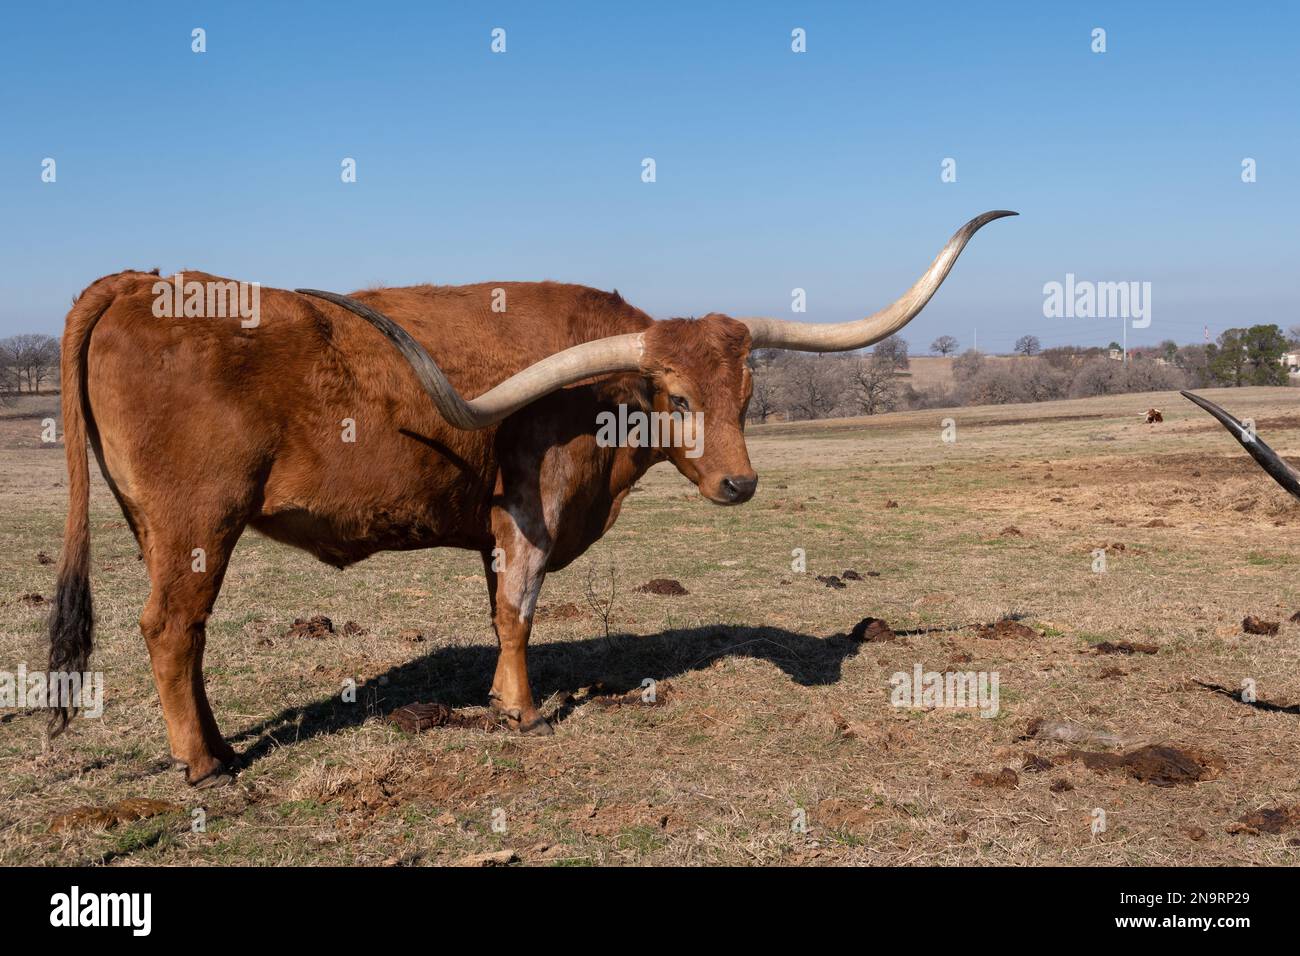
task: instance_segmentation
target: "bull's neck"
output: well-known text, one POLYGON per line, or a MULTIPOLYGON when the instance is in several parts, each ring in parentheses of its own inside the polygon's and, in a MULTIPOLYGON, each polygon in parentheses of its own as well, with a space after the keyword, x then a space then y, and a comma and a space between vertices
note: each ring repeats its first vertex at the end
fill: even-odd
MULTIPOLYGON (((668 459, 663 448, 653 445, 618 445, 609 449, 611 456, 608 460, 608 481, 611 495, 620 500, 642 476, 653 466, 668 459)), ((635 413, 650 414, 653 408, 648 383, 638 381, 632 376, 627 376, 618 383, 608 381, 595 386, 605 400, 616 408, 623 404, 629 415, 635 413)))
POLYGON ((650 468, 667 459, 662 449, 639 447, 619 447, 614 450, 613 460, 609 475, 610 491, 615 498, 622 498, 650 468))

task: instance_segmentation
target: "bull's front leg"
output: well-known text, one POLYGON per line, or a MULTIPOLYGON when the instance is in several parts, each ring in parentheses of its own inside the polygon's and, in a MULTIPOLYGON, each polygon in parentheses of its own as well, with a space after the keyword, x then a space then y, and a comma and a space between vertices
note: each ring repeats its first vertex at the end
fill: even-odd
POLYGON ((493 513, 493 527, 496 549, 483 555, 493 615, 493 622, 499 645, 499 656, 490 694, 490 706, 511 728, 526 734, 548 735, 554 732, 535 705, 527 670, 527 647, 537 600, 544 578, 551 542, 540 522, 521 529, 510 512, 500 508, 493 513))

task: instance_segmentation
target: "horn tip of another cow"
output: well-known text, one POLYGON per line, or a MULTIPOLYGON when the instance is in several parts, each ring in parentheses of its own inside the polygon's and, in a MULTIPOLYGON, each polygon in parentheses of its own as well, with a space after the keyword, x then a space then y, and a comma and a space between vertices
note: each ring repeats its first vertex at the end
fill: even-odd
POLYGON ((1214 409, 1219 411, 1223 411, 1214 403, 1190 390, 1180 390, 1179 394, 1183 397, 1202 408, 1208 410, 1214 409))

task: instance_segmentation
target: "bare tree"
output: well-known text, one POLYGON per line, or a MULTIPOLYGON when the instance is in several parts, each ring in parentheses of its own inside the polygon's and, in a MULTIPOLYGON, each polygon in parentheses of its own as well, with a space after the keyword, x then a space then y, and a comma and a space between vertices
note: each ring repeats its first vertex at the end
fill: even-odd
POLYGON ((1041 345, 1039 340, 1036 336, 1030 335, 1024 335, 1017 340, 1014 346, 1014 351, 1022 354, 1028 357, 1037 354, 1041 349, 1041 345))
POLYGON ((8 405, 10 394, 17 392, 19 382, 17 374, 13 367, 6 349, 0 348, 0 406, 8 405))
POLYGON ((959 382, 973 378, 977 374, 985 367, 985 360, 983 355, 973 349, 969 349, 954 360, 952 368, 953 375, 959 382))
POLYGON ((1209 358, 1206 345, 1201 344, 1181 346, 1178 350, 1174 364, 1186 374, 1190 386, 1194 388, 1201 388, 1208 387, 1212 382, 1212 377, 1209 366, 1209 358))
POLYGON ((908 343, 895 333, 876 343, 871 354, 875 360, 889 362, 894 368, 901 369, 909 368, 908 343))
POLYGON ((748 420, 759 423, 764 423, 778 410, 779 388, 776 371, 769 368, 757 368, 752 373, 753 389, 747 415, 748 420))
POLYGON ((59 341, 49 335, 29 333, 10 337, 0 342, 0 361, 17 379, 17 390, 21 391, 24 383, 28 392, 39 394, 42 384, 51 378, 53 371, 57 368, 59 356, 59 341))
POLYGON ((963 382, 961 388, 964 404, 973 405, 996 405, 1022 402, 1026 400, 1024 386, 1016 370, 1006 365, 983 367, 963 382))
POLYGON ((794 418, 813 419, 825 417, 838 405, 841 391, 833 366, 838 360, 821 356, 799 355, 787 364, 783 393, 784 402, 794 418))
POLYGON ((1025 401, 1034 402, 1049 401, 1064 398, 1069 390, 1070 379, 1067 373, 1039 359, 1026 363, 1019 363, 1022 367, 1018 370, 1025 401))
POLYGON ((849 363, 848 372, 849 391, 857 408, 867 415, 871 415, 889 411, 896 407, 898 398, 894 366, 886 359, 857 357, 849 363))
POLYGON ((786 350, 770 348, 752 349, 747 359, 747 363, 751 370, 782 365, 789 354, 786 350))
POLYGON ((931 346, 931 351, 937 353, 941 356, 945 357, 956 352, 959 347, 958 339, 950 335, 944 335, 935 339, 931 346))
POLYGON ((1122 372, 1124 365, 1104 358, 1094 358, 1082 365, 1073 378, 1070 391, 1071 397, 1092 397, 1100 395, 1115 394, 1123 392, 1122 372))

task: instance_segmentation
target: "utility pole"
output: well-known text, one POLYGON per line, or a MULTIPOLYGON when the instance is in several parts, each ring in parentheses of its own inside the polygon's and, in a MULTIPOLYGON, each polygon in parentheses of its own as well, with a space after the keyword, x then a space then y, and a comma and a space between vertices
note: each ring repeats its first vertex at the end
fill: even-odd
POLYGON ((978 331, 977 326, 974 329, 974 338, 973 351, 978 353, 978 331))

